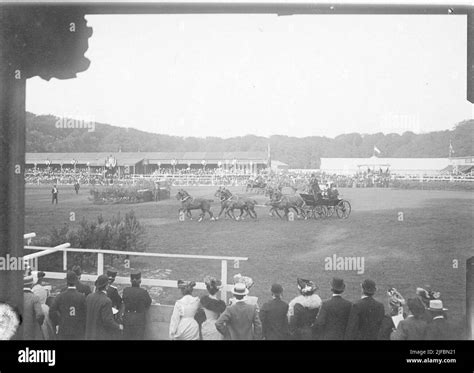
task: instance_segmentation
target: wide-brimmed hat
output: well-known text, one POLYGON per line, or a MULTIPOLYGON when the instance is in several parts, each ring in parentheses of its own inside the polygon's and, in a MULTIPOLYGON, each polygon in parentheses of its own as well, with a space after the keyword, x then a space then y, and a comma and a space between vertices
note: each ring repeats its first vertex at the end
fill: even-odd
POLYGON ((221 280, 214 278, 216 277, 210 276, 206 276, 203 281, 204 281, 205 285, 210 288, 220 289, 222 286, 222 284, 221 280))
POLYGON ((334 277, 331 282, 331 290, 334 291, 341 292, 345 290, 345 284, 343 279, 334 277))
POLYGON ((254 283, 253 279, 247 276, 243 276, 240 274, 235 274, 233 280, 234 278, 234 284, 240 283, 244 283, 248 290, 249 289, 254 285, 254 283))
POLYGON ((365 294, 370 295, 374 295, 376 291, 376 285, 374 281, 370 279, 365 279, 361 285, 363 290, 365 294))
POLYGON ((177 283, 178 288, 183 289, 192 289, 195 287, 196 283, 193 281, 178 280, 177 283))
POLYGON ((235 284, 233 289, 232 292, 235 295, 246 295, 250 292, 249 291, 245 284, 240 282, 235 284))
POLYGON ((95 286, 98 288, 100 288, 106 286, 109 282, 108 276, 103 274, 103 275, 98 276, 95 282, 95 286))
POLYGON ((447 311, 448 309, 443 307, 443 304, 441 300, 437 299, 438 300, 430 300, 428 309, 431 311, 447 311))
POLYGON ((313 292, 318 288, 314 283, 313 281, 299 278, 297 278, 297 284, 298 288, 302 294, 313 292))
POLYGON ((387 292, 387 294, 389 298, 389 302, 390 306, 395 307, 400 307, 404 305, 406 303, 404 298, 403 297, 395 288, 390 288, 387 292))

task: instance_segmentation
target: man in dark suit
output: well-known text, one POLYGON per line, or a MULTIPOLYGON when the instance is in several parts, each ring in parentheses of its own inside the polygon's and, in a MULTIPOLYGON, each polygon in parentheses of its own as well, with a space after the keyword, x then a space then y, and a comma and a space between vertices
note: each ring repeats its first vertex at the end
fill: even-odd
POLYGON ((432 321, 428 325, 426 330, 425 339, 428 340, 453 340, 457 339, 453 331, 452 327, 446 318, 445 313, 447 309, 443 307, 443 304, 441 300, 430 300, 428 311, 429 310, 432 316, 432 321))
POLYGON ((112 303, 106 294, 106 289, 108 285, 108 277, 105 275, 100 275, 95 282, 96 290, 95 292, 88 295, 86 299, 86 308, 87 312, 86 317, 86 325, 85 340, 110 340, 115 339, 117 334, 123 329, 123 325, 117 323, 114 319, 112 311, 112 303))
POLYGON ((260 311, 259 315, 262 323, 262 330, 264 339, 269 340, 285 340, 289 339, 289 330, 287 314, 289 305, 281 299, 283 289, 280 284, 273 284, 271 288, 272 297, 273 299, 265 303, 260 311))
POLYGON ((372 298, 376 291, 376 286, 375 282, 367 278, 361 285, 363 294, 361 299, 353 304, 350 313, 348 324, 345 335, 345 340, 377 340, 378 335, 381 324, 384 317, 384 305, 372 298))
POLYGON ((232 306, 226 308, 226 309, 215 323, 216 329, 225 336, 228 332, 231 340, 248 340, 261 339, 262 335, 262 325, 258 313, 256 304, 247 304, 245 298, 249 291, 244 283, 236 283, 233 290, 236 301, 232 306))
POLYGON ((323 302, 321 309, 314 324, 313 331, 318 340, 343 340, 345 335, 346 330, 352 305, 352 303, 342 297, 345 287, 344 280, 339 278, 333 278, 331 285, 331 290, 333 294, 332 298, 323 302))
POLYGON ((51 191, 52 195, 52 204, 54 204, 54 202, 58 203, 58 189, 56 185, 53 185, 52 192, 51 191))
POLYGON ((54 300, 49 313, 50 317, 54 324, 59 326, 58 336, 60 340, 79 340, 84 339, 86 318, 86 300, 85 295, 77 291, 76 286, 77 280, 77 276, 74 272, 70 271, 66 275, 67 289, 59 294, 54 300))
POLYGON ((140 288, 141 278, 141 272, 135 272, 130 275, 132 287, 128 287, 123 290, 123 295, 124 313, 123 317, 124 329, 124 339, 131 340, 143 340, 145 336, 146 313, 150 306, 152 301, 146 289, 140 288))
POLYGON ((81 267, 76 265, 76 266, 73 267, 72 270, 76 275, 77 277, 76 288, 78 292, 84 294, 86 298, 91 292, 91 290, 89 286, 81 282, 80 279, 82 274, 82 270, 81 267))
POLYGON ((109 284, 106 292, 108 297, 111 299, 114 315, 117 315, 120 310, 121 310, 122 304, 122 299, 119 294, 117 287, 116 287, 112 285, 114 282, 117 275, 117 271, 107 270, 107 273, 109 284))

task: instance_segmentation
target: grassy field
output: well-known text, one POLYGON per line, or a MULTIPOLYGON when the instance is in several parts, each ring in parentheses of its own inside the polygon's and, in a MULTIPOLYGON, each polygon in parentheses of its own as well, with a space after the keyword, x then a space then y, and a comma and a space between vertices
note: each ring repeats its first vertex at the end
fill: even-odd
MULTIPOLYGON (((429 285, 440 291, 451 320, 459 325, 465 316, 465 263, 467 258, 474 255, 472 229, 474 200, 471 192, 374 189, 340 189, 342 196, 351 202, 352 212, 348 220, 340 220, 336 217, 320 220, 301 220, 290 222, 268 216, 268 207, 257 207, 258 220, 232 221, 228 220, 210 221, 208 217, 201 223, 194 221, 178 222, 177 211, 180 205, 174 197, 177 189, 172 190, 172 200, 131 205, 95 206, 88 200, 88 190, 85 186, 77 196, 71 187, 62 186, 60 190, 58 205, 51 205, 50 187, 26 187, 26 232, 36 232, 39 237, 48 234, 51 227, 77 223, 83 216, 93 220, 100 214, 106 217, 133 209, 146 228, 149 252, 236 256, 249 257, 248 262, 240 262, 240 269, 234 269, 231 262, 229 268, 229 282, 236 272, 251 276, 256 282, 250 293, 259 297, 261 303, 270 297, 269 288, 274 281, 284 286, 284 298, 288 301, 297 295, 296 277, 313 279, 319 286, 319 294, 323 299, 331 296, 329 282, 334 275, 346 280, 346 298, 355 301, 360 297, 360 284, 366 277, 375 280, 378 287, 376 298, 386 304, 386 290, 393 285, 407 298, 414 296, 416 287, 429 285), (364 257, 365 272, 325 270, 325 258, 335 255, 342 257, 364 257), (76 223, 69 223, 69 212, 76 212, 76 223), (403 212, 403 221, 398 220, 399 212, 403 212), (459 264, 456 269, 452 262, 457 260, 459 264)), ((199 281, 208 273, 220 277, 220 261, 172 260, 132 261, 134 267, 142 269, 167 270, 166 277, 170 279, 191 279, 199 281)), ((215 187, 191 187, 186 189, 191 195, 214 199, 215 187)), ((174 289, 164 289, 159 296, 159 303, 173 304, 180 294, 174 289)), ((213 213, 219 213, 219 204, 214 202, 213 213)), ((254 196, 262 205, 265 201, 264 196, 254 196)), ((233 192, 243 193, 242 188, 234 188, 233 192)))

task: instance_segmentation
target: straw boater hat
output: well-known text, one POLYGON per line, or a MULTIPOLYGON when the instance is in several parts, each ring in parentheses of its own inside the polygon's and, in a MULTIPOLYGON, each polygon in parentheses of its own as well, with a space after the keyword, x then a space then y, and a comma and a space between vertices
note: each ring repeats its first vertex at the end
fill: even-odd
POLYGON ((31 275, 27 276, 25 276, 24 279, 24 286, 30 286, 34 284, 34 277, 31 275))
POLYGON ((433 311, 447 311, 448 309, 443 307, 443 304, 441 300, 430 300, 428 310, 433 311))
POLYGON ((245 284, 241 282, 235 284, 233 289, 232 292, 235 295, 246 295, 250 292, 249 291, 245 284))
POLYGON ((238 274, 234 275, 234 284, 240 283, 244 283, 248 290, 249 289, 254 285, 254 283, 253 279, 247 276, 242 276, 241 274, 238 274))

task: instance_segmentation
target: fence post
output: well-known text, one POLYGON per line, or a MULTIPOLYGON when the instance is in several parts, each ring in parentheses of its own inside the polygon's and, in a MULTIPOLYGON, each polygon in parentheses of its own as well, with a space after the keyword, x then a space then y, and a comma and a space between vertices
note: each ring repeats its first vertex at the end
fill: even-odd
POLYGON ((103 274, 104 264, 104 254, 102 253, 98 253, 97 264, 97 275, 99 276, 103 274))
POLYGON ((67 271, 67 251, 63 251, 63 271, 67 271))
POLYGON ((474 256, 466 260, 466 308, 467 330, 467 339, 474 340, 474 256))
POLYGON ((226 304, 227 302, 227 260, 222 260, 221 263, 221 281, 222 285, 221 296, 221 300, 223 300, 226 304))

